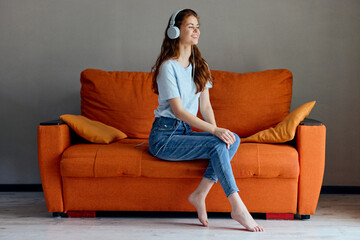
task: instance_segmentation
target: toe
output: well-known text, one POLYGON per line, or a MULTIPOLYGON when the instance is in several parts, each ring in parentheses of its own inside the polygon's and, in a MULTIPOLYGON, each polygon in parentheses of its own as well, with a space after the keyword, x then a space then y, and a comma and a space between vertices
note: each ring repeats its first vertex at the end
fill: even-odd
POLYGON ((208 221, 206 220, 200 220, 201 223, 206 227, 208 227, 208 221))

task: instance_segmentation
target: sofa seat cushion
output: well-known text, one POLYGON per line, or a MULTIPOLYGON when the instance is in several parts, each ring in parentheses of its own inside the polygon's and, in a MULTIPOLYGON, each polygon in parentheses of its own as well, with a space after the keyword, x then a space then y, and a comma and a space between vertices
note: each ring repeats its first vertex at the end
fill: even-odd
MULTIPOLYGON (((251 178, 255 177, 260 178, 298 178, 299 172, 298 152, 294 147, 287 145, 281 144, 245 143, 240 145, 238 150, 231 162, 235 178, 251 178)), ((162 178, 200 178, 204 174, 209 162, 207 159, 174 162, 161 160, 154 157, 146 150, 143 155, 142 164, 141 175, 145 177, 162 178)))
POLYGON ((68 177, 114 177, 121 176, 136 177, 141 175, 141 162, 143 151, 148 148, 142 145, 137 147, 134 146, 146 140, 142 139, 123 139, 108 145, 100 144, 78 144, 71 146, 64 151, 60 164, 61 175, 68 177))
POLYGON ((237 178, 259 177, 260 178, 283 178, 290 179, 294 178, 297 179, 300 173, 298 155, 297 149, 289 145, 283 144, 246 143, 240 144, 240 145, 238 150, 234 157, 232 164, 234 175, 237 178))

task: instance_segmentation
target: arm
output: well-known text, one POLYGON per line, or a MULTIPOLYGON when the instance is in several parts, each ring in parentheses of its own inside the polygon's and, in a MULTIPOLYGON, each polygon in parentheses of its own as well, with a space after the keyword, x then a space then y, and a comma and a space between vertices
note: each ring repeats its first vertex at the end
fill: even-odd
POLYGON ((200 110, 201 114, 205 121, 214 125, 214 126, 218 126, 216 124, 214 113, 210 102, 209 92, 209 90, 208 88, 204 88, 206 89, 200 94, 200 110))
MULTIPOLYGON (((182 103, 180 97, 175 97, 177 98, 168 99, 170 106, 176 117, 192 126, 193 126, 204 131, 209 132, 216 136, 222 140, 227 144, 227 148, 229 149, 231 144, 233 144, 236 140, 236 139, 233 133, 229 130, 224 128, 220 128, 197 117, 193 115, 187 111, 183 108, 182 103)), ((215 124, 215 119, 213 116, 213 120, 215 124)))
POLYGON ((168 100, 172 110, 174 113, 176 117, 192 126, 193 126, 204 131, 214 134, 217 127, 195 116, 187 111, 183 108, 182 103, 180 97, 176 97, 168 100))
POLYGON ((38 136, 38 157, 42 186, 47 206, 49 212, 63 212, 63 205, 62 180, 60 173, 60 163, 61 155, 65 149, 71 145, 70 128, 60 120, 41 123, 38 127, 37 138, 38 136))

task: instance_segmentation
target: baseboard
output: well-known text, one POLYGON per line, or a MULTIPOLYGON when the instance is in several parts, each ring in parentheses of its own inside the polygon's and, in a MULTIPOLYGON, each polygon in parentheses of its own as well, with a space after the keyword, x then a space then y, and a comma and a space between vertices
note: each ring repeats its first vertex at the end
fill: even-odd
MULTIPOLYGON (((41 192, 43 191, 42 186, 41 184, 0 184, 0 192, 41 192)), ((322 194, 360 194, 360 186, 322 186, 321 193, 322 194)))
POLYGON ((43 192, 42 185, 40 184, 0 184, 0 192, 43 192))
POLYGON ((360 186, 322 186, 321 193, 322 194, 360 194, 360 186))

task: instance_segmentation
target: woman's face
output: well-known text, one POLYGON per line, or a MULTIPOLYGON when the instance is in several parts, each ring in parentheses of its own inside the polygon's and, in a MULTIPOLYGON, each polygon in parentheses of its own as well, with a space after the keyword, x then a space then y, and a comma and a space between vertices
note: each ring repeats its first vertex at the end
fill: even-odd
POLYGON ((180 28, 180 43, 188 45, 197 45, 198 43, 199 38, 200 34, 199 23, 197 18, 191 15, 184 20, 180 28))

